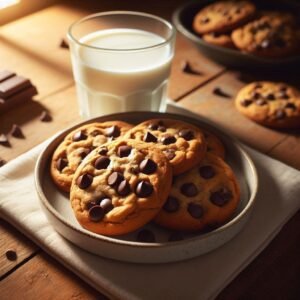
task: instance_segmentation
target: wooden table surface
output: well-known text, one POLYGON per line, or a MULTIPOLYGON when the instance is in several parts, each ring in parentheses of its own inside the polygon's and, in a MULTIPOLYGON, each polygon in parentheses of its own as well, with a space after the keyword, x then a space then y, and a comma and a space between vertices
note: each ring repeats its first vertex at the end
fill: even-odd
MULTIPOLYGON (((173 10, 185 1, 157 1, 151 4, 140 1, 65 1, 6 25, 0 28, 0 68, 13 70, 19 74, 29 77, 38 89, 39 93, 31 102, 20 106, 0 116, 0 133, 8 133, 14 123, 20 125, 25 135, 25 139, 10 138, 11 148, 0 146, 0 158, 9 161, 17 157, 60 130, 80 121, 78 114, 75 91, 70 62, 69 51, 59 47, 60 42, 72 22, 89 13, 108 10, 136 10, 150 12, 170 19, 173 10), (39 116, 42 110, 48 110, 53 118, 53 122, 45 123, 40 121, 39 116)), ((269 79, 271 74, 250 74, 243 70, 230 70, 207 59, 188 41, 178 33, 176 45, 176 54, 172 67, 169 96, 181 106, 213 121, 248 145, 295 168, 300 169, 300 141, 299 132, 288 133, 267 129, 248 120, 239 114, 234 108, 233 99, 238 90, 250 79, 260 78, 269 79), (184 61, 188 61, 194 68, 200 70, 203 75, 193 75, 182 72, 181 66, 184 61), (220 87, 232 97, 225 98, 212 94, 214 87, 220 87)), ((100 299, 105 297, 95 290, 61 265, 5 221, 0 220, 0 279, 0 299, 66 299, 100 299), (14 249, 17 253, 17 259, 13 261, 8 260, 5 254, 8 249, 14 249)), ((217 299, 300 299, 300 261, 299 257, 300 241, 300 212, 298 212, 285 226, 265 250, 222 291, 217 299)), ((289 76, 277 72, 276 77, 284 81, 287 77, 296 83, 300 83, 299 72, 289 76)))

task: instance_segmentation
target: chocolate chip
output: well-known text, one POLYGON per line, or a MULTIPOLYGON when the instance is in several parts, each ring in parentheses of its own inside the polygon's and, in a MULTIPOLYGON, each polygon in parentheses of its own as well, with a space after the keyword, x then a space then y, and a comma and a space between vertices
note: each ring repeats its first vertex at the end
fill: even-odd
POLYGON ((268 103, 266 101, 262 99, 259 99, 255 101, 256 105, 261 106, 265 105, 268 103))
POLYGON ((110 127, 105 130, 105 135, 109 137, 116 137, 120 136, 120 132, 121 134, 119 127, 115 125, 114 125, 110 127))
POLYGON ((180 232, 172 232, 169 237, 168 241, 172 242, 184 240, 184 237, 182 233, 180 232))
POLYGON ((9 145, 9 141, 6 135, 4 134, 0 134, 0 144, 7 145, 9 145))
POLYGON ((93 180, 93 176, 87 173, 84 173, 84 174, 78 177, 76 182, 80 189, 85 189, 87 188, 92 184, 93 180))
POLYGON ((192 197, 197 195, 198 194, 198 190, 196 186, 194 185, 196 184, 190 183, 184 183, 181 187, 181 193, 188 197, 192 197))
POLYGON ((98 152, 98 154, 102 155, 106 155, 108 151, 107 147, 102 147, 98 152))
POLYGON ((285 108, 290 108, 288 109, 296 110, 296 105, 293 103, 287 103, 285 106, 285 108))
POLYGON ((204 166, 203 166, 199 168, 199 172, 201 177, 205 179, 209 179, 215 176, 216 173, 213 167, 208 165, 204 166))
POLYGON ((140 171, 138 166, 131 166, 133 167, 129 167, 131 168, 129 169, 131 173, 135 174, 135 175, 139 174, 139 170, 140 171))
POLYGON ((110 159, 106 156, 102 156, 98 158, 97 158, 94 164, 94 167, 99 170, 104 169, 106 169, 110 163, 110 159))
POLYGON ((62 37, 60 44, 60 48, 67 49, 69 49, 69 45, 67 41, 63 38, 62 37))
POLYGON ((249 99, 245 99, 241 100, 240 104, 244 107, 247 107, 253 103, 253 101, 249 99))
POLYGON ((220 96, 226 98, 231 98, 231 96, 225 92, 219 87, 217 87, 213 89, 213 93, 218 96, 220 96))
POLYGON ((87 135, 85 134, 84 133, 82 130, 77 131, 73 136, 72 139, 74 141, 78 141, 87 139, 87 135))
POLYGON ((198 219, 202 217, 203 215, 203 209, 201 205, 194 203, 189 203, 187 209, 190 215, 194 218, 198 219))
POLYGON ((277 110, 275 113, 275 118, 278 120, 284 119, 286 116, 286 114, 284 110, 280 109, 281 110, 277 110))
POLYGON ((112 200, 108 198, 105 198, 101 199, 99 204, 102 209, 103 209, 105 214, 106 214, 114 208, 113 203, 112 205, 112 200))
POLYGON ((287 91, 287 86, 282 86, 284 85, 280 86, 279 90, 283 92, 287 91))
POLYGON ((190 63, 186 61, 183 61, 181 65, 181 68, 184 73, 192 75, 196 75, 201 76, 199 75, 204 75, 203 72, 198 71, 200 70, 195 70, 195 69, 191 67, 190 63))
POLYGON ((254 87, 256 89, 263 87, 262 86, 262 84, 260 83, 256 83, 254 87))
POLYGON ((153 160, 149 159, 145 159, 139 164, 139 168, 141 172, 148 175, 154 173, 157 169, 157 165, 153 160))
POLYGON ((15 137, 18 138, 24 138, 24 135, 21 129, 18 125, 14 124, 13 125, 11 131, 10 129, 10 134, 15 137))
POLYGON ((238 7, 235 11, 236 14, 240 14, 241 13, 241 9, 239 8, 238 7))
POLYGON ((56 163, 56 168, 61 172, 68 164, 68 160, 65 158, 59 158, 56 163))
POLYGON ((268 94, 266 97, 267 100, 275 100, 275 98, 274 94, 270 93, 272 94, 268 94))
POLYGON ((166 131, 166 127, 162 126, 159 126, 158 129, 159 131, 164 132, 166 131))
POLYGON ((268 40, 263 40, 260 45, 262 49, 266 49, 270 47, 271 46, 271 42, 268 40))
POLYGON ((261 94, 257 92, 254 92, 254 94, 253 92, 251 96, 253 99, 257 99, 261 98, 261 94))
POLYGON ((131 189, 129 183, 128 184, 127 180, 122 180, 117 189, 118 194, 122 196, 126 196, 130 194, 131 193, 131 189))
POLYGON ((139 232, 137 235, 137 241, 148 243, 152 243, 155 242, 155 236, 152 231, 148 230, 149 229, 144 229, 140 231, 139 232))
POLYGON ((117 151, 119 157, 128 157, 130 154, 132 149, 133 148, 127 145, 122 145, 124 146, 120 146, 117 151))
POLYGON ((167 149, 164 151, 163 152, 167 158, 169 160, 173 160, 171 159, 175 158, 176 154, 174 149, 167 149))
POLYGON ((163 125, 163 123, 164 122, 160 121, 156 123, 152 123, 148 125, 148 128, 151 130, 157 130, 158 128, 158 127, 163 125))
POLYGON ((221 189, 217 191, 212 193, 210 197, 210 201, 217 206, 224 206, 232 197, 232 193, 228 190, 225 188, 221 188, 221 189))
POLYGON ((11 261, 13 261, 17 260, 17 254, 15 250, 14 250, 8 249, 10 250, 7 250, 5 254, 7 259, 11 261))
POLYGON ((87 148, 83 148, 79 150, 78 153, 78 155, 82 158, 80 159, 84 159, 91 151, 92 150, 87 148))
POLYGON ((278 97, 282 99, 289 99, 290 98, 288 94, 287 95, 286 91, 281 91, 278 93, 278 97))
POLYGON ((178 199, 172 196, 169 196, 166 201, 163 207, 164 210, 171 213, 171 212, 175 212, 178 211, 179 207, 179 203, 178 199))
POLYGON ((6 163, 6 161, 4 159, 0 158, 0 167, 4 166, 6 163))
POLYGON ((102 220, 103 219, 105 215, 104 210, 101 206, 97 205, 96 206, 92 206, 89 210, 89 219, 94 222, 98 222, 102 220))
POLYGON ((188 141, 194 139, 194 135, 193 131, 192 131, 188 129, 184 129, 179 132, 179 136, 183 138, 188 141))
POLYGON ((116 186, 120 184, 124 179, 124 177, 121 173, 117 172, 113 172, 110 176, 109 174, 108 180, 108 184, 111 186, 116 186))
POLYGON ((160 140, 161 143, 165 145, 168 145, 176 142, 176 138, 174 136, 170 135, 165 135, 167 136, 163 136, 160 140))
POLYGON ((150 132, 146 132, 146 133, 143 140, 146 142, 155 142, 153 143, 157 142, 157 138, 152 134, 150 132))
POLYGON ((201 24, 205 24, 210 22, 210 19, 207 17, 205 17, 200 20, 201 24))
POLYGON ((40 115, 40 117, 39 117, 42 122, 48 122, 52 121, 52 117, 51 116, 47 111, 43 110, 40 115))
POLYGON ((151 183, 147 181, 142 180, 137 184, 135 192, 137 196, 141 198, 145 198, 149 196, 153 193, 153 187, 151 183))

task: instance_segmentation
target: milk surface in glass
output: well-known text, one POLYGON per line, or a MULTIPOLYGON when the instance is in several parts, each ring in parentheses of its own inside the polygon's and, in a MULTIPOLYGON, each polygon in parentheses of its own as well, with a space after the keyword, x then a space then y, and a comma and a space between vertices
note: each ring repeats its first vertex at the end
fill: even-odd
POLYGON ((95 47, 78 46, 72 55, 73 70, 77 88, 78 98, 82 116, 86 117, 95 116, 117 112, 136 110, 163 111, 165 110, 166 93, 168 78, 170 71, 171 61, 173 54, 170 45, 166 44, 154 47, 150 47, 162 43, 165 41, 162 37, 146 31, 133 29, 107 29, 88 34, 80 39, 80 43, 95 47))

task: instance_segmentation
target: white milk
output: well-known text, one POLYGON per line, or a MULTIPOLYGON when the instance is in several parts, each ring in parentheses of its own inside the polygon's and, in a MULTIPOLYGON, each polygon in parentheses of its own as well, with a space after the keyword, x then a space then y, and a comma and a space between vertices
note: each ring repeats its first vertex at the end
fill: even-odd
POLYGON ((166 93, 168 78, 170 72, 171 60, 173 55, 170 44, 165 44, 159 47, 140 49, 163 43, 164 39, 157 35, 142 30, 126 29, 108 29, 106 30, 96 31, 81 38, 80 42, 98 48, 94 48, 76 45, 77 48, 72 49, 72 59, 74 76, 76 83, 81 116, 88 117, 118 112, 136 110, 164 111, 165 107, 166 93), (120 51, 110 51, 107 49, 117 49, 120 51))

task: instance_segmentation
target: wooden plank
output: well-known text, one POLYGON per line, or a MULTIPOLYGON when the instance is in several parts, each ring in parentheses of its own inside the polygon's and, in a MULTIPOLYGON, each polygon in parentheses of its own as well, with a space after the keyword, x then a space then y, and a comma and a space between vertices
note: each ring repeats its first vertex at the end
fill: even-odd
POLYGON ((0 219, 0 278, 2 277, 25 260, 27 259, 34 253, 38 250, 38 247, 24 236, 12 226, 6 222, 0 219), (15 251, 17 256, 15 260, 9 260, 6 256, 6 252, 9 250, 15 251))
POLYGON ((43 252, 41 255, 37 255, 6 278, 0 283, 1 297, 2 300, 18 299, 31 300, 47 299, 78 299, 82 300, 89 299, 89 300, 96 299, 107 299, 106 297, 95 290, 85 283, 72 273, 43 252))

